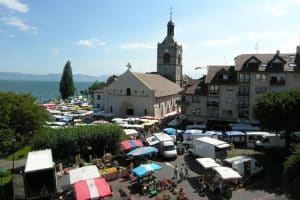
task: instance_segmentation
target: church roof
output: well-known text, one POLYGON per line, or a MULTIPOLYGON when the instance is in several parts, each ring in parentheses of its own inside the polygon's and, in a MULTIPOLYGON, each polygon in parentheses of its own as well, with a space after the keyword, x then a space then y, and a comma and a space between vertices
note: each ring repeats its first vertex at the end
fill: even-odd
POLYGON ((165 45, 177 43, 176 42, 174 38, 174 36, 167 35, 161 44, 165 45))
POLYGON ((183 89, 180 86, 169 80, 158 74, 140 73, 131 73, 135 76, 151 89, 154 90, 155 90, 155 97, 160 97, 167 96, 177 94, 183 89))

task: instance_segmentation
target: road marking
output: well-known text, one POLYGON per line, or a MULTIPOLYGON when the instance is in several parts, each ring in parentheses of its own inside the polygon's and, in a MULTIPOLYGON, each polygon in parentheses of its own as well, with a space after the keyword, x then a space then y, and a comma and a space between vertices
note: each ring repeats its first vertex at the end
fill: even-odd
POLYGON ((167 162, 165 162, 166 165, 172 168, 174 168, 174 167, 171 163, 167 162))

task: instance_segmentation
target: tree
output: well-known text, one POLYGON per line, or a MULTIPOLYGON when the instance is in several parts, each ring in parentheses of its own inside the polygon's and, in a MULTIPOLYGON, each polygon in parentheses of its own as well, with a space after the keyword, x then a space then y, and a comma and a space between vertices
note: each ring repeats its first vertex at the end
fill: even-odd
POLYGON ((108 78, 106 81, 106 86, 110 85, 111 83, 115 81, 118 77, 119 76, 113 75, 109 77, 108 78))
POLYGON ((75 91, 75 87, 73 81, 71 65, 71 62, 69 61, 68 60, 64 68, 60 83, 60 91, 62 99, 67 99, 69 97, 74 95, 75 91))
POLYGON ((268 129, 278 131, 276 132, 283 131, 286 138, 287 146, 288 148, 290 141, 290 133, 294 131, 300 130, 300 90, 293 90, 289 91, 280 93, 268 93, 263 95, 258 98, 254 107, 254 114, 256 119, 258 119, 262 127, 268 129))
POLYGON ((0 92, 0 137, 2 141, 0 144, 1 147, 0 152, 4 147, 6 150, 5 155, 10 149, 4 146, 11 146, 11 138, 13 137, 18 142, 26 142, 33 134, 36 131, 45 125, 45 121, 49 120, 49 113, 41 106, 35 103, 34 97, 28 94, 23 94, 19 95, 12 93, 6 93, 0 92))
POLYGON ((103 82, 96 81, 94 82, 93 83, 88 89, 88 93, 90 94, 94 91, 100 89, 102 89, 106 84, 107 83, 103 82))

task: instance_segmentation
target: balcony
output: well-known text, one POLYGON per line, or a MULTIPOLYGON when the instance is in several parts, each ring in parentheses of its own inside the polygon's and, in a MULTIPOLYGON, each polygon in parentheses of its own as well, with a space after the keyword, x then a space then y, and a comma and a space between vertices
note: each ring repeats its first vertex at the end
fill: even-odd
POLYGON ((282 78, 277 78, 279 79, 275 78, 271 78, 270 80, 270 84, 273 85, 284 85, 285 84, 285 80, 282 78))
POLYGON ((179 105, 187 105, 185 106, 189 105, 190 102, 185 100, 179 99, 181 100, 176 100, 176 104, 179 105))
POLYGON ((207 102, 207 106, 210 107, 218 107, 219 106, 219 102, 207 102))
POLYGON ((208 96, 219 96, 219 90, 208 90, 208 96))
POLYGON ((249 104, 239 104, 238 107, 240 109, 248 109, 249 108, 249 104))
POLYGON ((249 92, 245 92, 239 91, 238 94, 239 97, 248 97, 249 96, 249 92))

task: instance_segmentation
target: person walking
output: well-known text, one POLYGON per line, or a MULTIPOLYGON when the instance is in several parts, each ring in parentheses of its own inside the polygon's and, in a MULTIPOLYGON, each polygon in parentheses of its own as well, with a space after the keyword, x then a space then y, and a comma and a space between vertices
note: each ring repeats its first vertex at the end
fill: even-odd
POLYGON ((183 168, 181 166, 179 174, 180 180, 181 183, 184 179, 184 177, 183 168))
POLYGON ((177 179, 178 175, 178 167, 179 166, 175 165, 174 170, 174 174, 173 179, 177 179))
POLYGON ((189 175, 189 170, 187 164, 185 167, 185 177, 186 179, 189 175))

